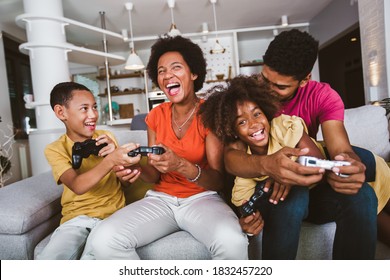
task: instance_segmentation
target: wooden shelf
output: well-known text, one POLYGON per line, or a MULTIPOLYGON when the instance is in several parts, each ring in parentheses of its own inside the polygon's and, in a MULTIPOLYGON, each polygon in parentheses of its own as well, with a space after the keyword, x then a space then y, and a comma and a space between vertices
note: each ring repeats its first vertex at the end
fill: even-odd
POLYGON ((221 79, 219 80, 206 80, 205 83, 218 83, 230 81, 227 79, 221 79))
MULTIPOLYGON (((115 92, 111 92, 111 95, 112 97, 117 96, 129 95, 136 94, 142 94, 146 93, 142 90, 134 90, 130 91, 123 91, 115 92)), ((102 97, 106 97, 107 95, 107 93, 100 93, 99 96, 102 97)))
POLYGON ((247 63, 240 63, 240 67, 246 67, 257 66, 261 66, 265 64, 262 62, 249 62, 247 63))
MULTIPOLYGON (((110 79, 112 80, 117 79, 134 78, 144 77, 142 72, 137 72, 135 73, 129 73, 117 75, 110 75, 110 79)), ((102 75, 95 77, 99 80, 105 80, 106 78, 106 76, 105 75, 102 75)))
POLYGON ((111 121, 107 120, 107 125, 118 125, 131 124, 132 122, 132 118, 129 118, 125 119, 119 119, 113 120, 111 121))

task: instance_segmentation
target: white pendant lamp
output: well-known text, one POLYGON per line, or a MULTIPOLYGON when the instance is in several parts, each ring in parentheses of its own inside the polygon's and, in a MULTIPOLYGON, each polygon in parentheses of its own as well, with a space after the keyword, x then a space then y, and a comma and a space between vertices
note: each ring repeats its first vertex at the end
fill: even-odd
POLYGON ((284 26, 288 26, 288 16, 286 15, 282 15, 281 18, 281 25, 284 26))
POLYGON ((130 70, 140 70, 144 68, 145 67, 142 61, 138 55, 136 54, 134 46, 133 32, 132 27, 132 23, 131 12, 133 8, 133 3, 129 2, 124 4, 126 5, 125 6, 128 11, 129 16, 130 32, 131 37, 130 40, 130 54, 125 65, 125 69, 130 70))
POLYGON ((170 9, 171 15, 171 24, 169 32, 167 34, 172 37, 178 36, 182 34, 181 33, 177 28, 175 22, 174 23, 173 9, 175 6, 175 0, 167 0, 168 5, 170 9))
POLYGON ((220 43, 219 44, 218 35, 217 23, 216 14, 215 5, 217 1, 218 0, 210 0, 211 3, 213 7, 214 23, 215 27, 216 41, 213 47, 210 51, 211 54, 215 54, 224 53, 225 51, 225 47, 224 49, 220 43))

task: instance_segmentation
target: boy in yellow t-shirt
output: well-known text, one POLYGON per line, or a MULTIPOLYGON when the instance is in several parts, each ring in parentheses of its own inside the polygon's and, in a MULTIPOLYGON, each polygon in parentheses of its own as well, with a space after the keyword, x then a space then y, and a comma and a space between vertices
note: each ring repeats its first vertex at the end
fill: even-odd
MULTIPOLYGON (((45 155, 52 168, 54 178, 58 184, 64 184, 64 190, 61 201, 62 207, 62 217, 60 226, 53 233, 49 242, 37 259, 84 259, 93 258, 89 247, 86 243, 89 234, 98 223, 125 205, 125 198, 122 186, 127 182, 121 182, 112 171, 113 166, 130 166, 139 162, 141 156, 130 157, 126 154, 139 146, 137 144, 131 143, 119 147, 113 135, 107 131, 95 130, 98 117, 97 107, 94 96, 86 86, 72 82, 64 82, 56 85, 52 90, 50 96, 50 103, 56 116, 63 122, 66 128, 66 133, 45 148, 45 155), (83 156, 78 156, 79 152, 73 152, 77 156, 72 157, 72 148, 76 142, 82 142, 83 156), (94 146, 88 145, 89 149, 97 150, 88 157, 85 153, 86 140, 91 141, 94 146), (94 139, 96 143, 90 140, 94 139)), ((133 177, 129 182, 134 182, 140 175, 139 170, 135 169, 127 174, 133 177)))

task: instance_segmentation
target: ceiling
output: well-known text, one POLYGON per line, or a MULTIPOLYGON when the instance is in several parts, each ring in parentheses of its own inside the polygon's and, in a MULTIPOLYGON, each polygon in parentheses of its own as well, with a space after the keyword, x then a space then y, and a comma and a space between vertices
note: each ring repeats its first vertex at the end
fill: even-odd
MULTIPOLYGON (((106 29, 118 33, 123 29, 129 30, 129 17, 125 6, 125 2, 133 2, 134 6, 132 12, 133 33, 136 41, 135 46, 139 47, 139 40, 166 33, 170 27, 171 19, 171 13, 166 0, 62 0, 64 17, 97 27, 101 27, 100 11, 105 11, 105 19, 106 29)), ((333 0, 218 0, 216 4, 216 10, 218 31, 266 26, 281 25, 281 15, 288 15, 288 23, 307 23, 327 6, 333 0)), ((200 32, 202 23, 207 22, 210 31, 214 31, 213 7, 209 0, 176 0, 173 12, 175 23, 182 34, 200 32)), ((15 17, 24 13, 23 0, 0 0, 0 26, 15 30, 24 31, 20 27, 16 27, 15 17)), ((67 41, 76 45, 97 49, 101 48, 101 41, 79 29, 67 29, 67 41)), ((109 51, 128 51, 128 44, 122 41, 115 43, 108 40, 109 51)))

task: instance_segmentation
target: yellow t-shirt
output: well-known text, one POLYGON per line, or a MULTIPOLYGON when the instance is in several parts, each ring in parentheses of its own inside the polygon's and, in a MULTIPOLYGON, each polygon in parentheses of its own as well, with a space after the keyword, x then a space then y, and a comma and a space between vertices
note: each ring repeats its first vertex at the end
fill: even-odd
MULTIPOLYGON (((102 219, 106 218, 125 205, 125 199, 121 184, 114 172, 110 172, 94 187, 89 191, 81 195, 76 194, 65 185, 61 200, 62 208, 62 215, 61 224, 79 215, 85 215, 102 219)), ((56 182, 60 184, 60 178, 63 173, 72 167, 72 148, 74 143, 65 133, 56 141, 48 145, 45 149, 45 155, 48 161, 51 166, 53 175, 56 182)), ((103 158, 95 155, 91 155, 87 158, 83 158, 81 166, 77 171, 80 174, 85 172, 95 167, 103 158)), ((114 141, 117 147, 117 142, 115 138, 110 132, 101 130, 96 130, 92 138, 94 139, 100 135, 105 134, 109 136, 114 141)))
MULTIPOLYGON (((285 115, 282 114, 272 120, 270 127, 270 134, 267 154, 272 154, 284 147, 296 147, 302 137, 304 130, 307 134, 307 129, 305 124, 301 117, 285 115)), ((256 183, 264 180, 268 178, 268 176, 262 176, 257 178, 246 178, 236 177, 233 189, 232 190, 232 203, 238 207, 242 205, 244 200, 249 200, 255 189, 256 183)), ((324 156, 325 158, 325 154, 321 144, 312 139, 316 144, 324 156)), ((253 154, 248 146, 247 153, 249 154, 253 154)), ((296 160, 296 157, 292 157, 292 160, 296 160)))
POLYGON ((378 155, 374 154, 374 156, 376 163, 376 174, 375 181, 373 182, 369 182, 369 183, 374 190, 376 194, 378 200, 378 204, 377 213, 381 212, 389 200, 390 198, 390 176, 387 175, 390 174, 390 169, 388 165, 383 158, 379 157, 378 155))

